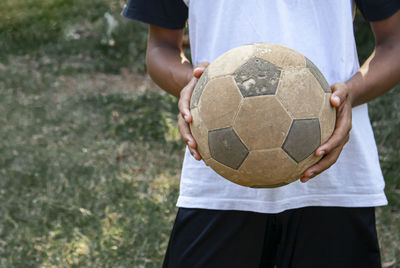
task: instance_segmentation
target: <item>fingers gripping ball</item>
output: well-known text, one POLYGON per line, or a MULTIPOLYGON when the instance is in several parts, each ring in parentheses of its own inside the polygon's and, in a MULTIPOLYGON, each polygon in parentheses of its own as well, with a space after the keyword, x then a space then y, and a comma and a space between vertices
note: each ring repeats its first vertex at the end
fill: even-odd
POLYGON ((235 183, 245 186, 259 188, 268 188, 286 185, 300 178, 305 170, 320 159, 313 154, 316 148, 330 137, 335 125, 336 113, 329 100, 331 93, 329 85, 317 67, 308 59, 294 50, 275 44, 260 43, 235 48, 223 54, 211 64, 201 76, 193 92, 190 104, 191 113, 193 118, 190 128, 198 146, 198 150, 205 162, 221 176, 235 183))

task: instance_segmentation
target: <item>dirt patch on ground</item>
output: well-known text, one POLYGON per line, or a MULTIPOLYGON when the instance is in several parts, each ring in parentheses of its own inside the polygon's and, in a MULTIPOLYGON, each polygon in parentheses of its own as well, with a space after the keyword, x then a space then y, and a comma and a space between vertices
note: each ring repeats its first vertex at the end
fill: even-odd
POLYGON ((81 70, 84 63, 80 64, 75 61, 59 63, 55 60, 46 56, 36 59, 28 56, 14 57, 5 64, 0 62, 0 71, 7 72, 11 74, 18 72, 19 74, 24 73, 31 79, 35 80, 48 79, 53 80, 52 85, 56 89, 63 88, 63 92, 69 95, 77 94, 106 93, 139 94, 149 90, 164 93, 152 80, 148 73, 140 72, 123 67, 118 74, 105 73, 88 71, 72 71, 72 73, 63 71, 69 68, 73 70, 81 70))
POLYGON ((114 93, 131 94, 133 93, 138 94, 148 90, 156 91, 162 93, 163 91, 151 80, 150 76, 146 73, 131 72, 125 68, 121 68, 121 74, 107 74, 94 72, 92 73, 84 73, 70 76, 62 75, 58 77, 55 86, 65 87, 67 94, 76 94, 105 93, 110 94, 114 93))

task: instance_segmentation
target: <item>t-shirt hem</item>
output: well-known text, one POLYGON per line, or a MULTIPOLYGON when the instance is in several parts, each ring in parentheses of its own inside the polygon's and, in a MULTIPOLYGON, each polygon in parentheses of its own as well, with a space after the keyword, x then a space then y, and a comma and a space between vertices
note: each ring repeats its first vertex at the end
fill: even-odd
POLYGON ((279 213, 286 210, 312 206, 341 207, 371 207, 384 206, 388 204, 385 194, 370 194, 368 195, 361 195, 357 196, 351 195, 309 195, 288 200, 273 201, 246 200, 201 198, 181 196, 178 198, 177 205, 178 207, 187 208, 212 209, 217 210, 234 210, 255 212, 262 213, 279 213))

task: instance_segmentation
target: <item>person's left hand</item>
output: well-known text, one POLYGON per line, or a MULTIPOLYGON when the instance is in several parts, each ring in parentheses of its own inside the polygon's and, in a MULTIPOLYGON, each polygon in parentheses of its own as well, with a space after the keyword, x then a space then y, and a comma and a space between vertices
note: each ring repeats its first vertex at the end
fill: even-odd
POLYGON ((303 183, 314 177, 330 167, 336 162, 345 144, 349 140, 349 136, 352 125, 352 107, 349 95, 349 88, 345 83, 339 82, 341 83, 336 83, 331 86, 332 94, 330 100, 332 106, 336 108, 336 121, 335 128, 331 137, 323 144, 316 149, 315 154, 317 156, 324 156, 317 163, 307 169, 303 174, 303 177, 299 180, 303 183))

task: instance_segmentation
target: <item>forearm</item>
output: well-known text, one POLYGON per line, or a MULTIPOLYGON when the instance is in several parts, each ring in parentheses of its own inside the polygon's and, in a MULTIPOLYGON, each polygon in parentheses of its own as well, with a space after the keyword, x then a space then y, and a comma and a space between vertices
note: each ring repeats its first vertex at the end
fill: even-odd
POLYGON ((397 45, 388 48, 382 47, 377 47, 369 58, 364 63, 356 74, 345 83, 349 86, 349 92, 351 101, 353 107, 370 101, 385 93, 395 86, 400 81, 400 43, 395 44, 397 45))
POLYGON ((360 68, 356 74, 346 82, 349 88, 349 96, 353 106, 359 105, 368 102, 390 90, 392 88, 400 81, 400 11, 399 11, 387 19, 377 22, 371 23, 372 30, 373 30, 376 42, 374 51, 371 55, 360 68))
POLYGON ((158 45, 149 43, 146 56, 147 71, 155 82, 163 89, 174 96, 179 97, 181 89, 189 82, 193 75, 193 67, 183 54, 182 49, 167 45, 158 45))

